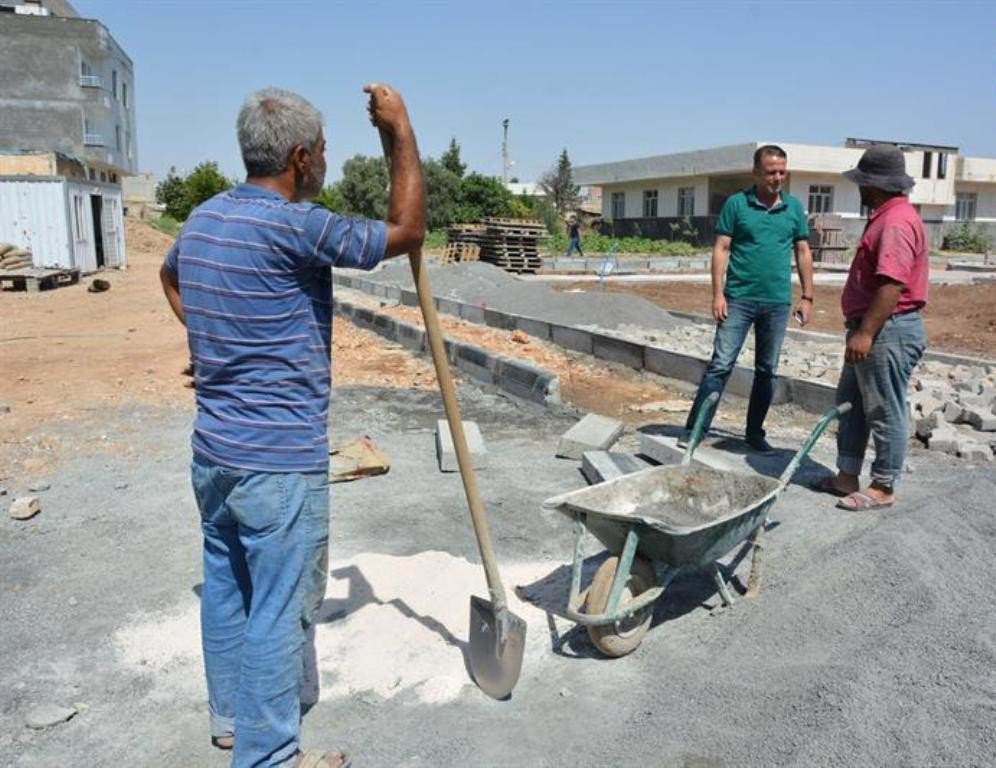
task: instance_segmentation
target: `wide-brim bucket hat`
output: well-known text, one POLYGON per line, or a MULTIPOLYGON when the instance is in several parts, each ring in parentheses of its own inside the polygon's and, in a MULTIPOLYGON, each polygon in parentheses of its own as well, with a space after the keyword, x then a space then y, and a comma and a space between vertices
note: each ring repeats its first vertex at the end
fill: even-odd
POLYGON ((914 187, 916 181, 907 174, 904 154, 897 146, 884 144, 874 145, 866 149, 859 161, 858 166, 843 173, 846 178, 860 186, 868 186, 891 192, 904 192, 914 187))

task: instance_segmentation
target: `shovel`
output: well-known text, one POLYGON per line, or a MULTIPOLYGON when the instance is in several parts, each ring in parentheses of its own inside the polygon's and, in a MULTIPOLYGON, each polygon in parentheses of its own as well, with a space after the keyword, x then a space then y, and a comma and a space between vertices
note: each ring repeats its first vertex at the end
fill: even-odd
MULTIPOLYGON (((469 653, 470 669, 476 683, 487 695, 500 700, 509 696, 519 678, 523 659, 526 628, 526 622, 508 609, 505 592, 498 570, 488 525, 464 431, 427 271, 420 249, 408 254, 429 345, 456 454, 476 538, 484 568, 490 601, 473 595, 470 599, 469 653)), ((381 139, 387 163, 391 163, 390 138, 381 131, 381 139)))

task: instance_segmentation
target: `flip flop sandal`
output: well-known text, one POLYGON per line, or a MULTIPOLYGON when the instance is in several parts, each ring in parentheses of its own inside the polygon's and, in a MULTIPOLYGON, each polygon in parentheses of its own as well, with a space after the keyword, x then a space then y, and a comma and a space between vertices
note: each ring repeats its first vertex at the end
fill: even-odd
POLYGON ((824 493, 839 497, 845 497, 849 495, 848 493, 840 490, 833 484, 834 476, 831 475, 820 478, 809 485, 809 489, 818 493, 824 493))
POLYGON ((862 492, 854 492, 841 499, 836 505, 839 508, 851 511, 871 511, 885 509, 893 506, 894 501, 882 502, 867 494, 862 492))
POLYGON ((351 759, 345 752, 327 752, 323 753, 318 750, 307 750, 309 751, 299 753, 298 760, 295 768, 350 768, 351 764, 351 759))
POLYGON ((232 750, 234 746, 234 735, 229 734, 224 736, 211 736, 211 744, 218 749, 228 751, 232 750))

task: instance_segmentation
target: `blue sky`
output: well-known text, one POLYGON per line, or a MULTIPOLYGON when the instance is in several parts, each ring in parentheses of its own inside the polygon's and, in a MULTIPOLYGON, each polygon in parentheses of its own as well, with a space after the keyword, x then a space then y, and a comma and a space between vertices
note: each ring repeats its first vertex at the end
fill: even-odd
POLYGON ((162 177, 172 164, 186 171, 202 160, 217 160, 228 176, 243 176, 233 125, 241 101, 249 91, 272 84, 298 91, 324 111, 329 141, 329 181, 336 179, 343 161, 356 153, 378 154, 378 138, 366 119, 362 84, 376 79, 396 86, 406 98, 423 155, 438 156, 455 135, 472 170, 500 175, 502 118, 510 118, 509 149, 512 175, 531 182, 552 165, 565 146, 574 164, 595 163, 762 139, 840 145, 847 136, 958 145, 965 154, 996 157, 996 3, 990 2, 498 2, 313 2, 302 0, 71 0, 81 16, 100 19, 135 62, 139 166, 162 177))

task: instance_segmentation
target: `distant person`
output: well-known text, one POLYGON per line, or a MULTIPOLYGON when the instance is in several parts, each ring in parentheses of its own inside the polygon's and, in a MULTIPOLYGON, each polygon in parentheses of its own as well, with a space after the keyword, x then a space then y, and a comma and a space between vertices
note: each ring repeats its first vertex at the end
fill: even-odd
POLYGON ((575 249, 581 257, 585 257, 581 246, 581 240, 580 227, 576 217, 572 216, 568 219, 567 226, 567 232, 569 240, 566 253, 565 258, 570 256, 575 249))
POLYGON ((840 301, 847 331, 845 357, 836 392, 836 403, 850 402, 853 408, 841 418, 837 436, 837 474, 821 479, 814 489, 842 496, 837 506, 849 510, 874 510, 891 506, 895 500, 895 486, 902 475, 908 439, 907 392, 911 373, 927 347, 921 312, 927 301, 929 274, 929 242, 923 223, 907 196, 915 181, 906 173, 904 153, 893 145, 874 145, 865 150, 856 168, 843 174, 859 186, 861 203, 872 210, 851 265, 840 301), (870 485, 860 492, 859 479, 869 438, 874 442, 875 458, 872 463, 870 485))
MULTIPOLYGON (((722 393, 752 326, 755 334, 754 374, 746 420, 746 444, 756 451, 769 454, 773 449, 766 439, 764 422, 772 401, 777 367, 792 302, 791 267, 794 254, 802 291, 793 313, 802 326, 809 322, 814 297, 812 258, 808 242, 809 231, 804 210, 800 201, 783 190, 787 169, 787 154, 777 145, 764 145, 753 156, 753 187, 730 196, 723 205, 715 227, 716 236, 711 263, 712 295, 712 314, 717 324, 712 357, 702 378, 686 423, 686 429, 691 430, 702 405, 711 392, 722 393)), ((713 419, 711 413, 704 424, 707 431, 713 419)))
POLYGON ((187 328, 197 406, 192 439, 192 480, 203 532, 202 636, 213 744, 233 751, 232 766, 300 766, 310 768, 341 768, 350 762, 342 752, 299 751, 302 654, 306 631, 324 596, 328 569, 329 502, 327 425, 329 408, 333 265, 371 269, 383 259, 418 249, 424 236, 424 193, 416 142, 402 97, 386 85, 368 84, 370 121, 384 134, 391 159, 390 206, 386 222, 345 218, 308 202, 322 189, 327 167, 321 113, 302 97, 276 88, 250 93, 240 111, 236 125, 247 181, 207 201, 192 212, 161 268, 161 279, 169 305, 187 328))

